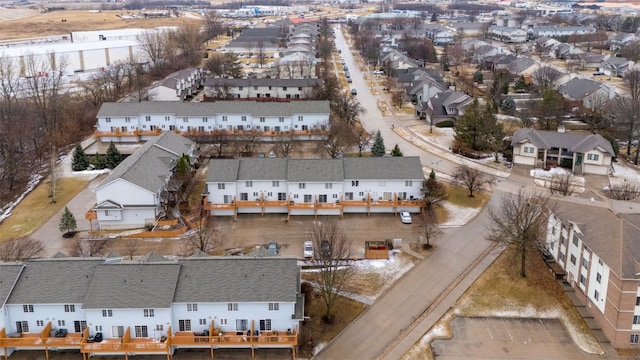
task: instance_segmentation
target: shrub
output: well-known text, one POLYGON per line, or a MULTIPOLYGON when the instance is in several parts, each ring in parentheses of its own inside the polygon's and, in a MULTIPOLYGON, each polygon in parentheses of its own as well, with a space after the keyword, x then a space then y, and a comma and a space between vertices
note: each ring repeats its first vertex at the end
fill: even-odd
POLYGON ((441 128, 453 128, 454 126, 454 122, 451 120, 445 120, 447 121, 443 121, 436 124, 436 127, 441 128))

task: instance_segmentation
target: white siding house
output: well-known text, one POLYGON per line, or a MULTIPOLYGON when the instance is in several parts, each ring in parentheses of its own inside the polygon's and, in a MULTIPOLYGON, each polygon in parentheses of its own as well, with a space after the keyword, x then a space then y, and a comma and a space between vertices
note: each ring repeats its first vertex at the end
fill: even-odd
POLYGON ((286 213, 290 215, 341 215, 345 212, 369 213, 374 212, 395 212, 401 210, 416 212, 421 208, 421 184, 424 179, 419 157, 382 157, 377 158, 313 159, 262 158, 221 160, 211 160, 207 180, 207 197, 205 207, 212 215, 225 216, 235 216, 239 213, 263 213, 267 212, 286 213))
POLYGON ((96 189, 96 206, 92 209, 95 211, 100 229, 118 229, 139 228, 154 223, 163 211, 162 192, 168 190, 167 185, 179 158, 184 154, 193 157, 194 143, 190 140, 172 132, 167 132, 146 142, 143 146, 117 166, 107 178, 96 189))
POLYGON ((515 132, 511 143, 513 147, 513 163, 518 164, 543 168, 547 166, 561 166, 569 168, 576 174, 591 174, 608 175, 614 153, 611 143, 599 134, 592 134, 588 135, 565 133, 562 126, 558 132, 536 130, 525 128, 515 132))
POLYGON ((274 140, 281 133, 289 133, 309 138, 324 131, 329 122, 329 101, 258 102, 254 101, 217 101, 203 103, 161 102, 104 103, 97 115, 96 136, 103 142, 133 142, 144 141, 163 132, 170 131, 179 132, 186 135, 193 134, 203 135, 224 132, 230 136, 250 133, 264 140, 274 140))
POLYGON ((269 257, 212 257, 199 255, 190 259, 172 260, 153 253, 142 259, 134 261, 124 261, 120 258, 62 258, 27 261, 23 264, 0 264, 0 290, 4 303, 0 327, 0 348, 6 348, 8 354, 16 350, 38 350, 79 349, 83 355, 110 355, 165 354, 169 357, 176 348, 252 348, 291 348, 294 353, 299 333, 299 322, 303 319, 304 299, 300 292, 300 271, 295 258, 275 256, 269 257), (90 339, 99 333, 105 341, 94 341, 90 339), (214 328, 216 337, 211 336, 214 328))

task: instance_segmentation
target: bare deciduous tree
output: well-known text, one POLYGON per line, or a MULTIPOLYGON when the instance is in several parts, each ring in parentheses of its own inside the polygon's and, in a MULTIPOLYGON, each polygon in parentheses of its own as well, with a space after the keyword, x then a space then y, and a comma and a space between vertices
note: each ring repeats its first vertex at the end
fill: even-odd
POLYGON ((611 199, 618 200, 624 200, 626 201, 634 199, 640 195, 640 184, 634 181, 630 181, 626 179, 624 181, 616 183, 611 183, 604 191, 605 196, 611 199))
POLYGON ((570 173, 566 173, 564 174, 557 174, 553 175, 550 182, 549 187, 551 194, 558 193, 564 196, 569 196, 573 194, 576 190, 577 186, 576 182, 576 178, 570 173))
POLYGON ((550 66, 544 66, 536 70, 533 74, 533 79, 536 84, 543 88, 555 88, 558 82, 563 75, 560 71, 550 66))
POLYGON ((218 231, 214 222, 210 219, 200 219, 194 228, 194 232, 193 234, 182 239, 180 245, 182 256, 188 256, 198 251, 201 251, 206 253, 216 248, 222 244, 223 240, 222 233, 218 231))
POLYGON ((527 250, 534 249, 543 239, 546 233, 546 223, 549 210, 549 196, 540 193, 529 191, 521 188, 517 194, 504 194, 498 205, 489 207, 489 213, 490 223, 488 226, 488 240, 509 244, 513 244, 518 250, 520 254, 520 277, 526 277, 526 270, 525 266, 527 250))
POLYGON ((469 193, 468 197, 474 197, 474 193, 482 189, 486 185, 492 184, 494 182, 494 178, 491 176, 482 172, 482 171, 472 168, 465 164, 462 164, 455 169, 453 176, 456 182, 462 185, 467 189, 469 193))
POLYGON ((354 130, 354 140, 358 149, 358 156, 361 157, 364 150, 368 147, 370 147, 373 141, 373 135, 369 133, 361 126, 356 126, 354 130))
POLYGON ((357 99, 356 97, 348 95, 346 92, 337 98, 335 102, 332 102, 332 109, 338 118, 339 119, 349 125, 353 125, 358 119, 358 117, 366 112, 364 108, 357 99))
POLYGON ((92 257, 99 256, 103 255, 105 250, 107 246, 108 241, 103 239, 82 239, 78 238, 73 240, 73 243, 71 244, 70 255, 74 257, 92 257))
POLYGON ((263 67, 266 61, 267 56, 266 54, 264 41, 261 38, 257 43, 257 56, 258 64, 262 67, 263 67))
POLYGON ((434 206, 444 201, 448 198, 448 193, 446 187, 440 182, 435 178, 435 172, 434 176, 422 181, 421 192, 423 197, 425 212, 430 213, 434 206))
POLYGON ((419 215, 420 219, 420 226, 416 230, 416 240, 418 245, 424 250, 428 250, 432 248, 431 242, 436 240, 444 234, 442 230, 439 226, 437 222, 437 218, 433 212, 426 212, 419 215))
POLYGON ((318 143, 319 151, 321 150, 326 151, 329 156, 335 159, 342 155, 347 148, 352 145, 354 140, 353 129, 345 123, 334 120, 330 125, 326 136, 318 143))
POLYGON ((41 242, 27 237, 23 237, 5 242, 0 245, 0 260, 4 262, 23 261, 41 256, 44 252, 44 247, 41 242))
POLYGON ((308 239, 314 243, 316 253, 315 256, 318 269, 315 273, 316 277, 316 281, 320 287, 320 292, 326 308, 325 311, 324 320, 330 323, 333 319, 332 311, 340 292, 344 286, 354 274, 355 270, 349 263, 351 256, 351 248, 347 237, 338 225, 336 221, 316 222, 307 232, 308 239))
POLYGON ((125 240, 124 245, 124 255, 125 255, 130 259, 128 260, 133 260, 134 256, 136 256, 140 246, 140 240, 134 238, 130 238, 125 240))
POLYGON ((300 142, 295 139, 293 132, 289 131, 275 139, 275 143, 273 147, 273 151, 280 157, 287 157, 300 146, 300 142))

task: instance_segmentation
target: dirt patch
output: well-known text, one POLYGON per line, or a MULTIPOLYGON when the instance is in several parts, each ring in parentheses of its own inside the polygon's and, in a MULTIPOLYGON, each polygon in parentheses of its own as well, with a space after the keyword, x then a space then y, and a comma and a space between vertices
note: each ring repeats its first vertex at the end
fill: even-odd
POLYGON ((104 11, 97 13, 86 10, 71 10, 40 13, 34 10, 22 9, 5 9, 0 12, 0 32, 3 40, 38 37, 53 35, 66 35, 73 31, 108 30, 130 28, 153 28, 161 26, 179 26, 189 24, 200 24, 200 20, 187 17, 157 18, 151 19, 121 19, 117 15, 133 15, 139 13, 135 11, 104 11))

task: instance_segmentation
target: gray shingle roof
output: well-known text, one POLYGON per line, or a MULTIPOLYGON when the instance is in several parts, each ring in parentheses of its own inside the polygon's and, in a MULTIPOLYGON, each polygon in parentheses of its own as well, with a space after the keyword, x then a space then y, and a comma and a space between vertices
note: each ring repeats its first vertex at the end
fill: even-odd
POLYGON ((65 258, 67 259, 49 259, 28 261, 12 292, 9 297, 8 303, 13 304, 66 304, 83 303, 87 289, 93 278, 95 270, 102 261, 98 259, 65 258))
POLYGON ((206 182, 235 182, 238 177, 238 172, 240 163, 240 159, 212 159, 209 164, 206 182))
POLYGON ((595 92, 604 87, 602 83, 595 81, 587 79, 578 78, 574 78, 560 86, 558 90, 566 96, 576 100, 581 100, 595 92))
POLYGON ((2 309, 8 298, 14 285, 17 281, 19 276, 23 269, 24 265, 20 264, 16 264, 2 263, 0 266, 0 309, 2 309))
POLYGON ((247 257, 213 257, 209 259, 184 259, 173 301, 177 303, 195 302, 295 302, 299 287, 300 272, 296 258, 276 257, 251 258, 247 257), (206 278, 207 286, 203 286, 203 282, 206 278))
POLYGON ((581 238, 585 244, 607 264, 613 272, 622 278, 637 278, 637 272, 636 263, 640 257, 640 214, 627 214, 617 215, 609 209, 596 206, 585 205, 571 202, 564 202, 558 201, 553 203, 555 215, 565 222, 570 221, 576 223, 584 234, 581 238))
POLYGON ((291 87, 310 87, 320 85, 323 81, 320 79, 289 79, 267 78, 248 79, 240 78, 207 78, 205 81, 205 86, 221 86, 226 85, 235 87, 236 86, 265 86, 284 87, 282 86, 291 87))
POLYGON ((174 166, 176 159, 183 154, 188 153, 192 142, 188 139, 172 132, 167 132, 148 141, 139 149, 133 154, 129 156, 113 170, 109 176, 103 181, 99 188, 104 186, 118 179, 123 179, 131 183, 139 186, 152 192, 156 192, 165 184, 165 180, 174 166))
POLYGON ((587 135, 537 130, 527 128, 523 128, 514 133, 511 144, 513 145, 528 141, 539 148, 548 149, 553 147, 564 148, 568 149, 574 152, 579 152, 583 153, 598 148, 602 149, 607 155, 614 156, 614 152, 610 142, 598 134, 591 134, 587 135))
MULTIPOLYGON (((103 264, 97 267, 92 280, 86 291, 83 307, 85 309, 147 308, 170 308, 174 294, 180 270, 180 264, 169 262, 170 263, 136 264, 125 263, 103 264)), ((202 280, 207 278, 199 278, 199 285, 203 285, 202 280)))
POLYGON ((237 176, 237 180, 285 180, 287 177, 287 158, 245 158, 240 161, 237 176))
POLYGON ((307 101, 274 102, 242 101, 223 101, 190 103, 169 101, 147 102, 133 102, 103 103, 96 117, 119 116, 124 117, 139 114, 173 114, 178 117, 215 116, 219 114, 244 114, 256 116, 289 116, 293 114, 328 114, 330 110, 328 100, 311 100, 307 101))
POLYGON ((419 157, 372 157, 368 158, 344 158, 344 179, 388 179, 424 179, 421 162, 419 157))
POLYGON ((288 161, 287 174, 287 181, 294 182, 335 181, 344 181, 344 175, 343 162, 338 159, 291 159, 288 161))

